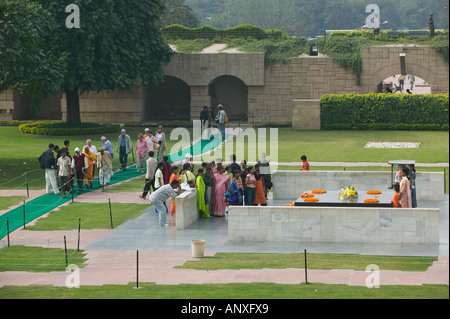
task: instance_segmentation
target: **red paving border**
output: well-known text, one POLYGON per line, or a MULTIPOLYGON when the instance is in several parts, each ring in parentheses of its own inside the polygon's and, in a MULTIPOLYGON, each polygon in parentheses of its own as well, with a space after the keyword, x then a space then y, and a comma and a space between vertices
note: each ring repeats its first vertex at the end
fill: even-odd
MULTIPOLYGON (((187 261, 198 259, 191 257, 191 251, 139 251, 139 281, 164 285, 195 284, 258 283, 296 284, 305 283, 305 270, 300 268, 274 269, 209 270, 176 269, 175 266, 183 264, 187 261)), ((136 281, 136 251, 104 250, 85 250, 87 261, 86 266, 79 271, 80 286, 97 286, 109 284, 123 285, 136 281)), ((380 285, 409 285, 440 284, 449 285, 449 256, 440 256, 426 272, 381 270, 379 274, 380 285)), ((31 231, 19 229, 10 234, 11 241, 16 245, 30 245, 43 247, 64 248, 63 239, 66 235, 67 249, 73 251, 77 246, 77 231, 31 231)), ((19 271, 0 272, 0 287, 7 286, 18 286, 41 285, 66 286, 66 280, 72 273, 62 271, 58 272, 38 273, 19 271)), ((307 270, 308 283, 343 284, 354 286, 366 286, 366 280, 371 273, 363 271, 333 269, 331 270, 307 270)), ((143 202, 138 196, 122 196, 114 192, 114 196, 99 190, 78 198, 76 202, 97 202, 105 198, 112 197, 130 202, 143 202)), ((84 247, 98 239, 106 237, 116 230, 82 230, 80 247, 84 247)), ((217 252, 207 251, 205 256, 212 256, 217 252)))

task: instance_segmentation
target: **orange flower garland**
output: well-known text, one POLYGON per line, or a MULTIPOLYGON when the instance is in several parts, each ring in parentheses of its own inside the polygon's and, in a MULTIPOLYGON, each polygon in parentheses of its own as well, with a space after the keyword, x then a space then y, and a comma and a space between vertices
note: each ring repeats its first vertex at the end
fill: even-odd
POLYGON ((327 193, 327 191, 323 190, 314 190, 313 189, 312 194, 322 194, 327 193))
POLYGON ((285 206, 290 207, 294 207, 295 205, 294 201, 293 203, 291 203, 285 206))
POLYGON ((379 203, 379 200, 374 198, 370 198, 372 199, 366 199, 365 198, 364 203, 379 203))
POLYGON ((314 197, 314 194, 304 193, 301 195, 301 198, 307 198, 314 197))
POLYGON ((382 193, 381 191, 375 190, 370 190, 372 191, 367 191, 367 194, 370 195, 378 195, 382 193))
POLYGON ((310 197, 308 198, 304 198, 304 202, 317 202, 320 200, 317 198, 310 197))

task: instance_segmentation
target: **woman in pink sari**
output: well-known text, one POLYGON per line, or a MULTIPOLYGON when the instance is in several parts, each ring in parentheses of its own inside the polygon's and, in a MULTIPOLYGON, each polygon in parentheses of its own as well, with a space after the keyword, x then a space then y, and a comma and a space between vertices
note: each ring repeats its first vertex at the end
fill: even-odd
POLYGON ((409 178, 408 180, 409 170, 407 167, 403 167, 401 173, 400 191, 398 197, 402 208, 412 208, 411 192, 409 178))
POLYGON ((213 212, 214 216, 225 216, 225 212, 227 204, 224 200, 225 194, 227 191, 230 184, 230 176, 225 173, 225 167, 219 165, 218 169, 218 173, 214 175, 214 205, 213 212))

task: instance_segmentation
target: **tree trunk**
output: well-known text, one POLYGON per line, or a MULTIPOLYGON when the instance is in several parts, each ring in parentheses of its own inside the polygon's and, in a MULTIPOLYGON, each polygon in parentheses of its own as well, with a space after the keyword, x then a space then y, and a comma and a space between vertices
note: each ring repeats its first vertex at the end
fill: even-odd
POLYGON ((81 122, 80 112, 79 97, 78 87, 74 87, 76 88, 70 89, 66 88, 65 91, 66 95, 67 113, 66 123, 76 124, 80 124, 81 122))

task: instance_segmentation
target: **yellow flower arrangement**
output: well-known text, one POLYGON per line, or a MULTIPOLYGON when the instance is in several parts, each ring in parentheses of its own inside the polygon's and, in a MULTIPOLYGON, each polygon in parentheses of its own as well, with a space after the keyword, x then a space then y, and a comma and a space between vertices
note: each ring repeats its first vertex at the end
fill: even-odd
POLYGON ((342 187, 340 191, 338 193, 340 197, 355 197, 359 194, 358 193, 354 188, 355 187, 342 187))

